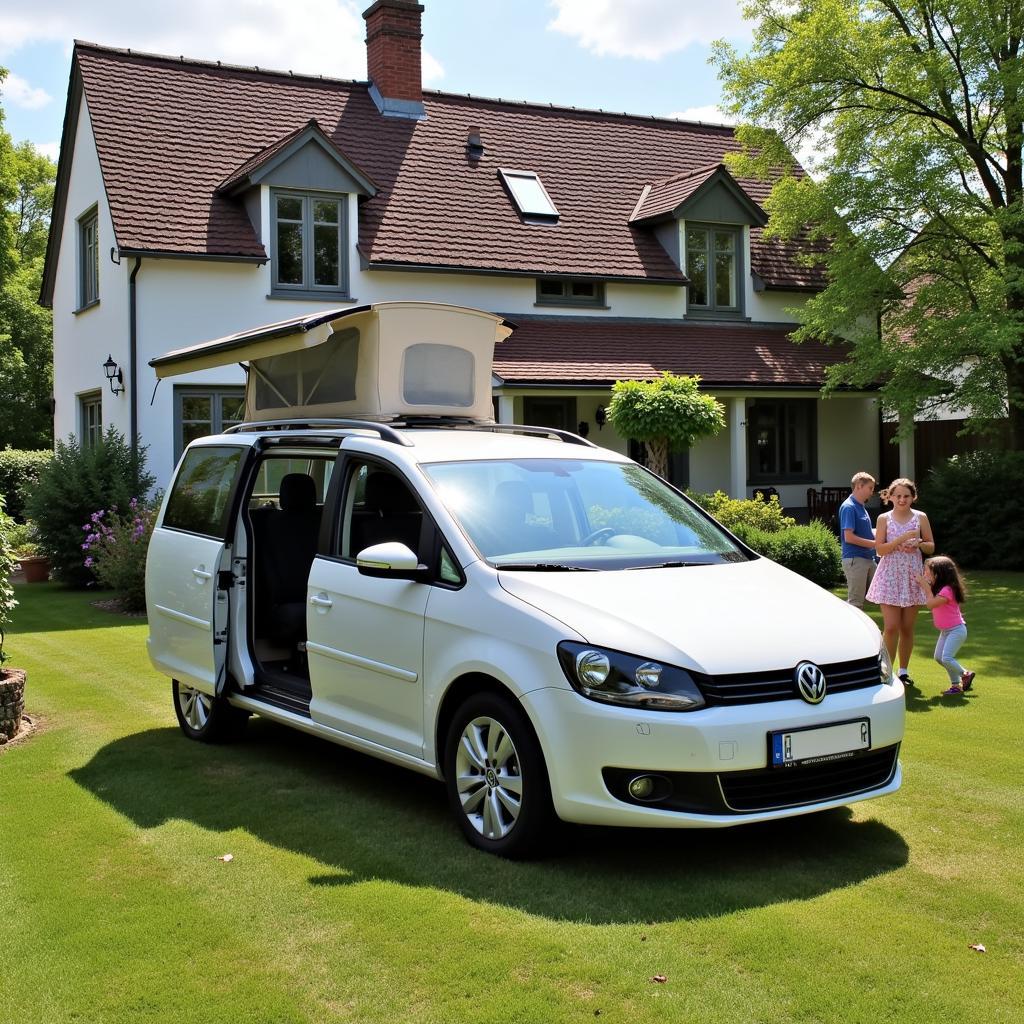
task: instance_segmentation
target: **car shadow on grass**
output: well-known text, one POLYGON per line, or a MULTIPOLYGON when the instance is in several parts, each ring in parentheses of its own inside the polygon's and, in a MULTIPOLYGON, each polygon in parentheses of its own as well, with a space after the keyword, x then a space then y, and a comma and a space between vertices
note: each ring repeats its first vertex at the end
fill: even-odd
POLYGON ((565 826, 555 833, 547 856, 530 862, 509 862, 479 852, 466 845, 449 811, 442 783, 260 719, 252 720, 243 741, 220 747, 189 742, 174 728, 148 730, 111 742, 70 775, 75 781, 143 829, 156 828, 171 820, 183 820, 215 833, 241 829, 278 848, 314 858, 328 868, 308 880, 323 891, 376 879, 461 893, 467 899, 509 907, 549 919, 604 924, 702 918, 787 901, 808 899, 893 871, 906 863, 909 849, 901 835, 876 820, 855 820, 849 810, 843 809, 764 824, 717 830, 652 830, 565 826))

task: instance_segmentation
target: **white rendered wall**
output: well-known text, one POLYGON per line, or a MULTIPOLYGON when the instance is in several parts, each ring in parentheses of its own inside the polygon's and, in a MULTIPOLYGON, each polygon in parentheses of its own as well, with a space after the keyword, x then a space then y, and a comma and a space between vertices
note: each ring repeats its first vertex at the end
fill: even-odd
POLYGON ((128 339, 128 308, 126 260, 119 267, 110 260, 110 250, 116 243, 85 100, 83 96, 76 136, 57 264, 53 304, 55 436, 59 439, 71 434, 79 436, 78 396, 99 389, 102 394, 102 419, 104 427, 111 423, 127 435, 129 427, 129 405, 126 393, 114 397, 107 384, 102 366, 109 354, 127 372, 129 358, 128 339), (98 208, 97 230, 99 258, 98 303, 76 314, 79 302, 78 219, 94 206, 98 208))

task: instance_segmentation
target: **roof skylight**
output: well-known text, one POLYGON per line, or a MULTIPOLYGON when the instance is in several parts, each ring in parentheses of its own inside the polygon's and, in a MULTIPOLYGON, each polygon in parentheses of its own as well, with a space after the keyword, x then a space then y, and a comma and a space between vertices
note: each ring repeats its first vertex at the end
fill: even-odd
POLYGON ((536 172, 505 169, 500 169, 499 172, 513 199, 520 213, 524 218, 551 221, 558 220, 559 214, 536 172))

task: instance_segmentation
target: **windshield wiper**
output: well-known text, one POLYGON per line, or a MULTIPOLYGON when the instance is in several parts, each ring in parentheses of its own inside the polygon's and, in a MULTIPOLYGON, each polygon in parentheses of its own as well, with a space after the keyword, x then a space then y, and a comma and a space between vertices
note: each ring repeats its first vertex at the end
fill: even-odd
POLYGON ((667 562, 629 567, 629 571, 660 568, 668 568, 689 567, 710 564, 705 562, 681 561, 667 561, 667 562))
POLYGON ((595 568, 553 563, 543 563, 523 562, 521 563, 499 563, 494 566, 499 570, 516 570, 550 572, 587 571, 599 571, 595 568))

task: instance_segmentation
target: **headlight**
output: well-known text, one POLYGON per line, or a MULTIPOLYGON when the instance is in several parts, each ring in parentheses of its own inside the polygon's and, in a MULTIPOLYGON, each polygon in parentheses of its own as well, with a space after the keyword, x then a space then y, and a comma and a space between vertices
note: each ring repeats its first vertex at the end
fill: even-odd
POLYGON ((890 685, 895 682, 895 677, 891 660, 883 640, 880 644, 879 656, 880 676, 882 682, 890 685))
POLYGON ((642 709, 672 711, 690 711, 704 706, 705 700, 693 679, 685 670, 620 652, 564 640, 558 646, 558 659, 570 683, 576 691, 589 698, 601 702, 642 709))

